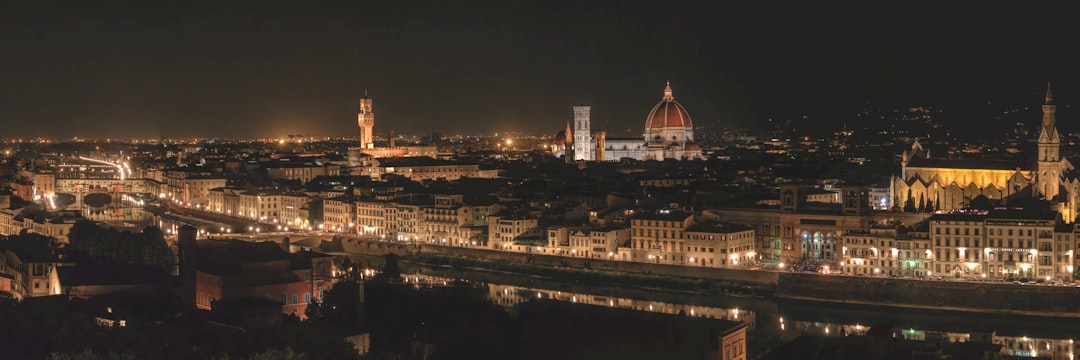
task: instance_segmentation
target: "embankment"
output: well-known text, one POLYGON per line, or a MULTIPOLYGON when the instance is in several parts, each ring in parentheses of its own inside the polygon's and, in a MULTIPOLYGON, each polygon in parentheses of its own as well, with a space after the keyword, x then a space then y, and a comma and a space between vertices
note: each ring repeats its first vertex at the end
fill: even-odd
POLYGON ((904 279, 854 277, 848 276, 828 276, 798 273, 781 273, 773 296, 782 298, 854 304, 875 305, 934 310, 964 311, 983 313, 1034 316, 1067 317, 1080 318, 1080 288, 1070 287, 969 282, 928 281, 904 279))
POLYGON ((371 250, 371 255, 384 255, 388 252, 418 254, 413 257, 417 262, 460 267, 484 268, 501 272, 538 276, 585 285, 601 284, 634 286, 715 294, 736 291, 787 299, 919 309, 1030 316, 1080 318, 1080 288, 1051 286, 990 283, 934 281, 825 275, 783 272, 708 268, 568 257, 530 253, 508 252, 477 248, 464 248, 423 245, 407 249, 389 249, 374 245, 356 246, 350 250, 371 250))

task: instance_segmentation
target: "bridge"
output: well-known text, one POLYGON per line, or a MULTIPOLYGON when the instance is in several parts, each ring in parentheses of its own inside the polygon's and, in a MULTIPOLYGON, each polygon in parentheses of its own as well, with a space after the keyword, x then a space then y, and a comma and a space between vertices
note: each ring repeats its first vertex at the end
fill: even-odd
POLYGON ((103 160, 85 157, 59 156, 60 164, 56 165, 52 174, 43 174, 35 175, 35 195, 39 195, 56 210, 72 207, 83 209, 85 205, 95 208, 103 208, 121 199, 123 194, 156 194, 159 187, 155 181, 146 179, 132 179, 130 167, 127 163, 115 163, 103 160))

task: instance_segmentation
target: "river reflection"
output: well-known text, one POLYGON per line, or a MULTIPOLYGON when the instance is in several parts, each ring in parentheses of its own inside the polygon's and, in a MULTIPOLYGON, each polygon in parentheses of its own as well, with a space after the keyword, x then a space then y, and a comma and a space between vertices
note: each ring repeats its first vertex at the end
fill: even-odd
POLYGON ((898 339, 932 342, 989 342, 1002 345, 1001 355, 1068 360, 1074 360, 1077 351, 1074 339, 1080 338, 1080 320, 1006 317, 960 313, 914 312, 896 309, 874 308, 861 309, 814 303, 780 302, 758 299, 676 296, 662 292, 634 292, 634 296, 614 296, 608 291, 594 291, 545 283, 526 286, 492 282, 489 276, 472 277, 468 271, 455 272, 453 277, 426 274, 434 271, 421 269, 414 273, 403 276, 405 283, 420 287, 445 286, 463 286, 486 289, 486 299, 503 307, 513 314, 517 305, 537 299, 546 299, 670 314, 681 314, 697 317, 743 321, 748 324, 748 337, 780 343, 805 335, 829 337, 864 335, 874 326, 888 328, 884 333, 898 339), (671 300, 681 298, 687 301, 671 300), (730 304, 720 306, 715 303, 730 304))
POLYGON ((714 319, 735 320, 746 322, 751 330, 755 328, 756 320, 754 311, 736 308, 724 308, 696 305, 682 304, 600 295, 581 292, 567 292, 556 290, 523 287, 519 286, 453 279, 421 274, 413 274, 404 276, 405 283, 421 286, 468 286, 487 289, 487 297, 489 301, 504 307, 512 312, 517 305, 530 301, 540 299, 549 299, 568 302, 613 307, 675 315, 682 314, 690 316, 714 319))

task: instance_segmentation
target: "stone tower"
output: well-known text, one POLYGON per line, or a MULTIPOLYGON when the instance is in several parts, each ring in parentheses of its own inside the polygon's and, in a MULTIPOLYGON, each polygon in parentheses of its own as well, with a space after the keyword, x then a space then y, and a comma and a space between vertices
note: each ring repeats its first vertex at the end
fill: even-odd
POLYGON ((595 141, 595 145, 594 160, 599 161, 605 161, 606 159, 605 151, 606 145, 606 131, 600 131, 594 134, 595 141))
POLYGON ((360 129, 360 138, 359 136, 360 147, 364 149, 369 149, 374 148, 373 137, 374 116, 372 108, 372 100, 368 95, 366 89, 364 95, 360 100, 360 108, 358 114, 358 125, 360 129))
POLYGON ((1058 195, 1062 170, 1062 163, 1059 156, 1060 146, 1060 140, 1056 125, 1056 107, 1053 103, 1053 98, 1049 81, 1048 81, 1044 104, 1042 106, 1043 115, 1038 142, 1038 168, 1036 178, 1037 193, 1045 199, 1052 199, 1058 195))
POLYGON ((573 134, 574 160, 581 160, 590 161, 594 160, 591 137, 590 121, 591 106, 574 106, 574 121, 573 134))

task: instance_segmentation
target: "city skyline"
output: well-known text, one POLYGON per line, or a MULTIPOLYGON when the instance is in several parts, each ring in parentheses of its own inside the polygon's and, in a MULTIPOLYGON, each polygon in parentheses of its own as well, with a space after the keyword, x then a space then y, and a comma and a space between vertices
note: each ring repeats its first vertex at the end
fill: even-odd
POLYGON ((0 90, 0 120, 14 137, 280 137, 289 134, 353 136, 359 97, 368 89, 380 120, 374 131, 419 134, 429 131, 470 134, 512 131, 554 135, 572 115, 572 105, 592 105, 594 128, 616 136, 635 136, 667 80, 700 127, 754 126, 767 118, 819 120, 829 124, 858 126, 855 114, 866 106, 941 105, 958 117, 980 121, 1011 106, 1034 106, 1047 79, 1054 81, 1066 132, 1076 86, 1063 12, 1036 6, 980 9, 994 16, 972 18, 965 9, 904 4, 858 5, 843 12, 767 2, 729 5, 717 12, 682 2, 656 8, 646 3, 584 3, 494 2, 458 6, 436 3, 403 5, 330 3, 316 5, 278 2, 228 6, 181 4, 163 7, 117 6, 107 8, 27 4, 8 5, 2 17, 6 26, 0 41, 11 55, 0 60, 10 76, 0 90))
POLYGON ((1080 350, 1080 113, 1080 73, 1074 63, 1071 12, 1044 4, 971 5, 916 1, 818 3, 759 0, 750 2, 501 0, 381 2, 349 1, 73 2, 0 2, 0 313, 4 358, 328 358, 703 358, 733 360, 869 358, 1073 358, 1080 350))

